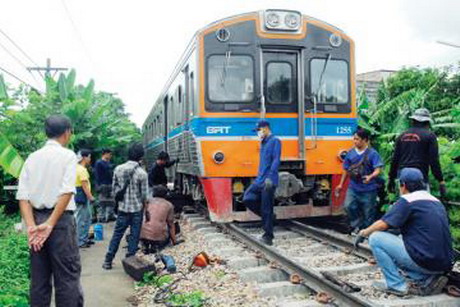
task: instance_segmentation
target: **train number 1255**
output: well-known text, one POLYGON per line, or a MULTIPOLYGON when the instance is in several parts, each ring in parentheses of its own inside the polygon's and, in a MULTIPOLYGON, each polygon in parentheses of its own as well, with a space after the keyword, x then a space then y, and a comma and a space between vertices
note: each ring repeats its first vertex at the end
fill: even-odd
POLYGON ((352 134, 352 127, 350 126, 338 126, 336 129, 337 134, 345 134, 349 135, 352 134))

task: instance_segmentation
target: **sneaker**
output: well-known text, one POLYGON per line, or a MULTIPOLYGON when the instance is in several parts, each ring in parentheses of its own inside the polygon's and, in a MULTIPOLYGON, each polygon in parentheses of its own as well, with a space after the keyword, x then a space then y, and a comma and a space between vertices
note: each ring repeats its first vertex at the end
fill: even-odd
POLYGON ((87 244, 92 245, 96 244, 95 243, 95 241, 93 240, 89 240, 88 239, 87 244))
POLYGON ((390 294, 397 295, 395 296, 402 297, 408 295, 408 291, 402 291, 386 287, 388 286, 383 282, 374 281, 372 284, 372 287, 377 290, 383 292, 390 294))
POLYGON ((271 246, 273 245, 273 239, 267 237, 263 235, 258 238, 259 242, 260 242, 266 245, 271 246))
POLYGON ((431 282, 429 284, 424 290, 425 293, 422 295, 434 295, 442 293, 444 287, 447 285, 448 279, 447 277, 443 275, 438 275, 440 276, 435 276, 431 282))
POLYGON ((87 243, 85 243, 79 246, 79 248, 87 248, 91 247, 91 243, 90 245, 87 241, 87 243))
POLYGON ((112 268, 112 263, 110 262, 104 262, 102 266, 103 269, 107 270, 111 270, 112 268))

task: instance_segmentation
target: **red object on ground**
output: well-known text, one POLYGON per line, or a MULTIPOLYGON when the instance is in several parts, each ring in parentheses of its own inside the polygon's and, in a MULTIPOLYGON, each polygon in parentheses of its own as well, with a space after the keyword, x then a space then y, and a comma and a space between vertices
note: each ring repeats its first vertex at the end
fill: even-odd
POLYGON ((203 187, 204 192, 210 216, 212 221, 221 222, 227 222, 231 221, 233 208, 232 182, 231 178, 201 178, 200 180, 203 187))

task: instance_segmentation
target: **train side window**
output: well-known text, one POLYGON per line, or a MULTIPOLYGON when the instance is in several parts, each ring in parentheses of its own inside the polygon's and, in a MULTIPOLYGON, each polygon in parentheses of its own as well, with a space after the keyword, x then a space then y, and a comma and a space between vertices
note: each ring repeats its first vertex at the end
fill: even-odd
POLYGON ((194 73, 192 73, 194 72, 190 73, 190 78, 189 80, 190 84, 189 89, 190 87, 190 93, 189 97, 190 105, 190 118, 193 117, 195 106, 194 102, 195 100, 195 90, 194 73))
POLYGON ((325 68, 325 59, 312 59, 310 63, 311 89, 311 94, 318 97, 318 103, 335 103, 339 104, 348 103, 349 99, 348 65, 346 61, 340 60, 329 60, 325 68), (321 79, 321 74, 323 75, 321 79))
POLYGON ((254 99, 254 65, 252 57, 243 55, 230 55, 213 55, 208 58, 208 78, 207 82, 208 86, 208 96, 210 101, 217 103, 235 102, 246 103, 251 103, 254 99))
POLYGON ((273 62, 268 62, 266 70, 267 74, 266 80, 267 84, 267 99, 268 103, 275 104, 290 104, 293 100, 293 70, 291 64, 287 62, 273 62))

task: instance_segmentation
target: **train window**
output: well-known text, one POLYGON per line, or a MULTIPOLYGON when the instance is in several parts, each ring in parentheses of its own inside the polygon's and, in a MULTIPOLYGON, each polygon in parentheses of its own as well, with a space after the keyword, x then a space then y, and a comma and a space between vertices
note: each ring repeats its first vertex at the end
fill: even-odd
POLYGON ((208 91, 209 99, 213 102, 219 103, 232 102, 252 102, 254 98, 254 68, 253 59, 249 56, 226 54, 228 55, 214 55, 209 57, 208 62, 208 91))
POLYGON ((190 84, 189 89, 190 87, 190 93, 189 97, 190 105, 189 110, 190 108, 190 117, 193 117, 194 110, 195 106, 194 102, 195 98, 195 90, 194 85, 195 87, 194 76, 194 72, 190 73, 190 78, 189 80, 190 84))
POLYGON ((311 86, 311 94, 318 97, 318 103, 347 103, 349 98, 348 73, 348 66, 346 61, 340 60, 329 60, 326 65, 325 59, 313 59, 310 64, 311 86))
POLYGON ((266 78, 267 86, 267 99, 268 103, 277 104, 288 104, 292 102, 293 94, 293 70, 291 64, 286 62, 269 62, 266 69, 267 79, 266 78))

